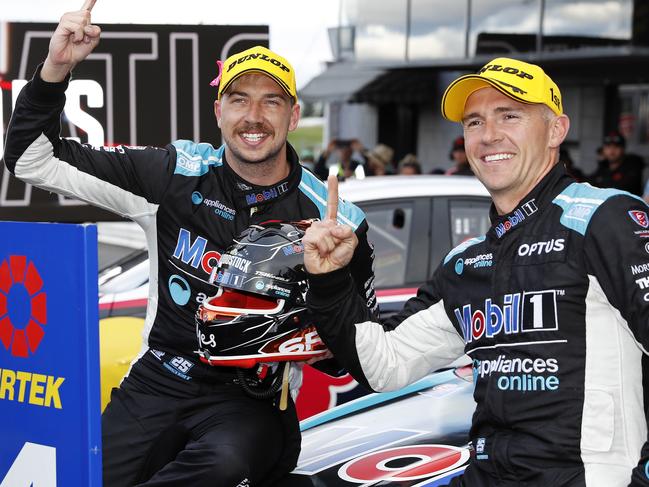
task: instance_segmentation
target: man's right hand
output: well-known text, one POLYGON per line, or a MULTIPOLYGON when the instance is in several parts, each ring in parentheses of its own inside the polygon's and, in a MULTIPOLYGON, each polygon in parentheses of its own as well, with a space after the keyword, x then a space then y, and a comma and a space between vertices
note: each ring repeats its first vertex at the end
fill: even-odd
POLYGON ((328 181, 327 212, 324 221, 313 222, 307 230, 303 239, 304 249, 304 262, 306 270, 312 274, 321 274, 331 272, 344 267, 351 261, 355 249, 358 244, 358 240, 352 228, 346 225, 337 225, 338 194, 338 182, 336 176, 329 176, 328 181))
POLYGON ((41 72, 41 77, 44 81, 53 82, 61 82, 72 69, 92 52, 99 42, 101 30, 98 26, 91 24, 91 12, 96 0, 85 0, 81 10, 74 12, 69 12, 63 15, 50 41, 48 54, 41 72))

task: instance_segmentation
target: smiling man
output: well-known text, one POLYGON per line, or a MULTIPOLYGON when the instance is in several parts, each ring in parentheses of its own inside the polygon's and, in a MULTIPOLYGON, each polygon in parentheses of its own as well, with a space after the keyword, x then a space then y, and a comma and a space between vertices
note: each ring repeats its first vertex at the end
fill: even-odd
POLYGON ((225 145, 225 157, 230 167, 240 176, 257 185, 269 185, 288 177, 290 166, 287 160, 287 133, 297 128, 300 114, 300 108, 296 94, 294 73, 287 61, 269 50, 260 46, 232 55, 223 65, 215 108, 215 112, 225 145))
MULTIPOLYGON (((336 199, 330 201, 329 218, 310 227, 305 238, 305 265, 310 275, 309 303, 320 324, 318 331, 326 344, 359 382, 379 392, 399 389, 466 354, 473 360, 476 408, 469 437, 475 452, 466 471, 449 485, 472 487, 503 487, 526 486, 613 487, 649 485, 649 451, 643 399, 641 357, 649 348, 649 220, 645 203, 629 193, 612 189, 599 189, 575 182, 558 162, 559 147, 569 131, 569 118, 564 114, 560 90, 539 66, 501 57, 474 73, 457 79, 447 88, 441 105, 445 118, 463 125, 466 151, 472 170, 492 195, 491 227, 485 235, 465 242, 449 252, 430 280, 397 316, 382 324, 373 322, 363 302, 353 295, 348 263, 357 242, 351 229, 335 223, 336 199)), ((336 193, 336 180, 330 180, 330 196, 336 193)))
MULTIPOLYGON (((150 261, 149 298, 141 351, 119 388, 114 389, 102 419, 104 487, 143 485, 151 486, 206 485, 221 487, 273 485, 295 465, 300 449, 300 435, 293 400, 270 389, 286 376, 276 364, 236 371, 235 367, 210 366, 199 359, 195 317, 198 306, 217 292, 219 259, 235 238, 251 225, 273 220, 298 221, 324 217, 327 196, 324 184, 300 165, 296 152, 287 141, 288 132, 296 128, 300 115, 293 68, 288 61, 261 45, 229 56, 213 86, 218 88, 214 110, 225 144, 220 147, 180 139, 164 147, 95 147, 60 138, 60 120, 71 70, 88 56, 99 42, 101 29, 90 21, 94 0, 87 0, 81 10, 64 14, 50 42, 48 57, 19 95, 7 135, 4 163, 18 178, 48 190, 75 197, 138 222, 147 234, 150 261), (267 389, 262 397, 249 391, 261 387, 267 389)), ((371 306, 377 306, 373 289, 372 253, 366 238, 367 224, 361 209, 346 203, 340 218, 353 226, 361 242, 353 261, 357 292, 371 306)), ((299 385, 299 368, 295 367, 293 385, 299 385)))

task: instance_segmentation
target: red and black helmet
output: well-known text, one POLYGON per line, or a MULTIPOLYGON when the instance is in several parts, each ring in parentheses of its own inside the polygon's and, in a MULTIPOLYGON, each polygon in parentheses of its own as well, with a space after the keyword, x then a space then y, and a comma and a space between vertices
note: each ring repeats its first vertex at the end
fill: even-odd
POLYGON ((303 262, 304 249, 302 239, 310 221, 292 222, 271 221, 258 225, 252 225, 234 239, 234 243, 222 254, 216 273, 217 294, 202 302, 195 317, 200 359, 212 365, 250 368, 259 363, 286 361, 301 361, 324 355, 327 350, 317 334, 313 321, 305 305, 307 285, 303 262))

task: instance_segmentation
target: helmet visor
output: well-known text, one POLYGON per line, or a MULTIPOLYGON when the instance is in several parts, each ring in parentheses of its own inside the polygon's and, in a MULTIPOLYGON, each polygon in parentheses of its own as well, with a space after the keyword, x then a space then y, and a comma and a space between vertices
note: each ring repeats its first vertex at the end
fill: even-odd
POLYGON ((244 314, 262 315, 279 313, 283 309, 285 301, 281 299, 220 287, 216 295, 208 299, 203 305, 204 309, 209 315, 234 316, 244 314))

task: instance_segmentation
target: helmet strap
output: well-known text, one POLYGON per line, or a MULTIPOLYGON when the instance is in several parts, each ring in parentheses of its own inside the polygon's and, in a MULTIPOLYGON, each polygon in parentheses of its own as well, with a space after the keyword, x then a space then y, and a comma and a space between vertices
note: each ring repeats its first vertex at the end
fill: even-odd
MULTIPOLYGON (((239 384, 247 395, 255 399, 268 399, 274 397, 282 388, 285 381, 287 384, 286 386, 288 390, 288 374, 290 362, 282 362, 273 373, 266 375, 266 379, 270 379, 270 384, 267 386, 262 386, 260 382, 256 386, 249 383, 249 375, 248 377, 244 371, 248 369, 236 368, 236 373, 239 384), (280 370, 282 367, 282 378, 280 378, 280 370)), ((281 397, 280 399, 280 410, 281 408, 281 397)), ((286 406, 281 410, 285 410, 286 406)))

